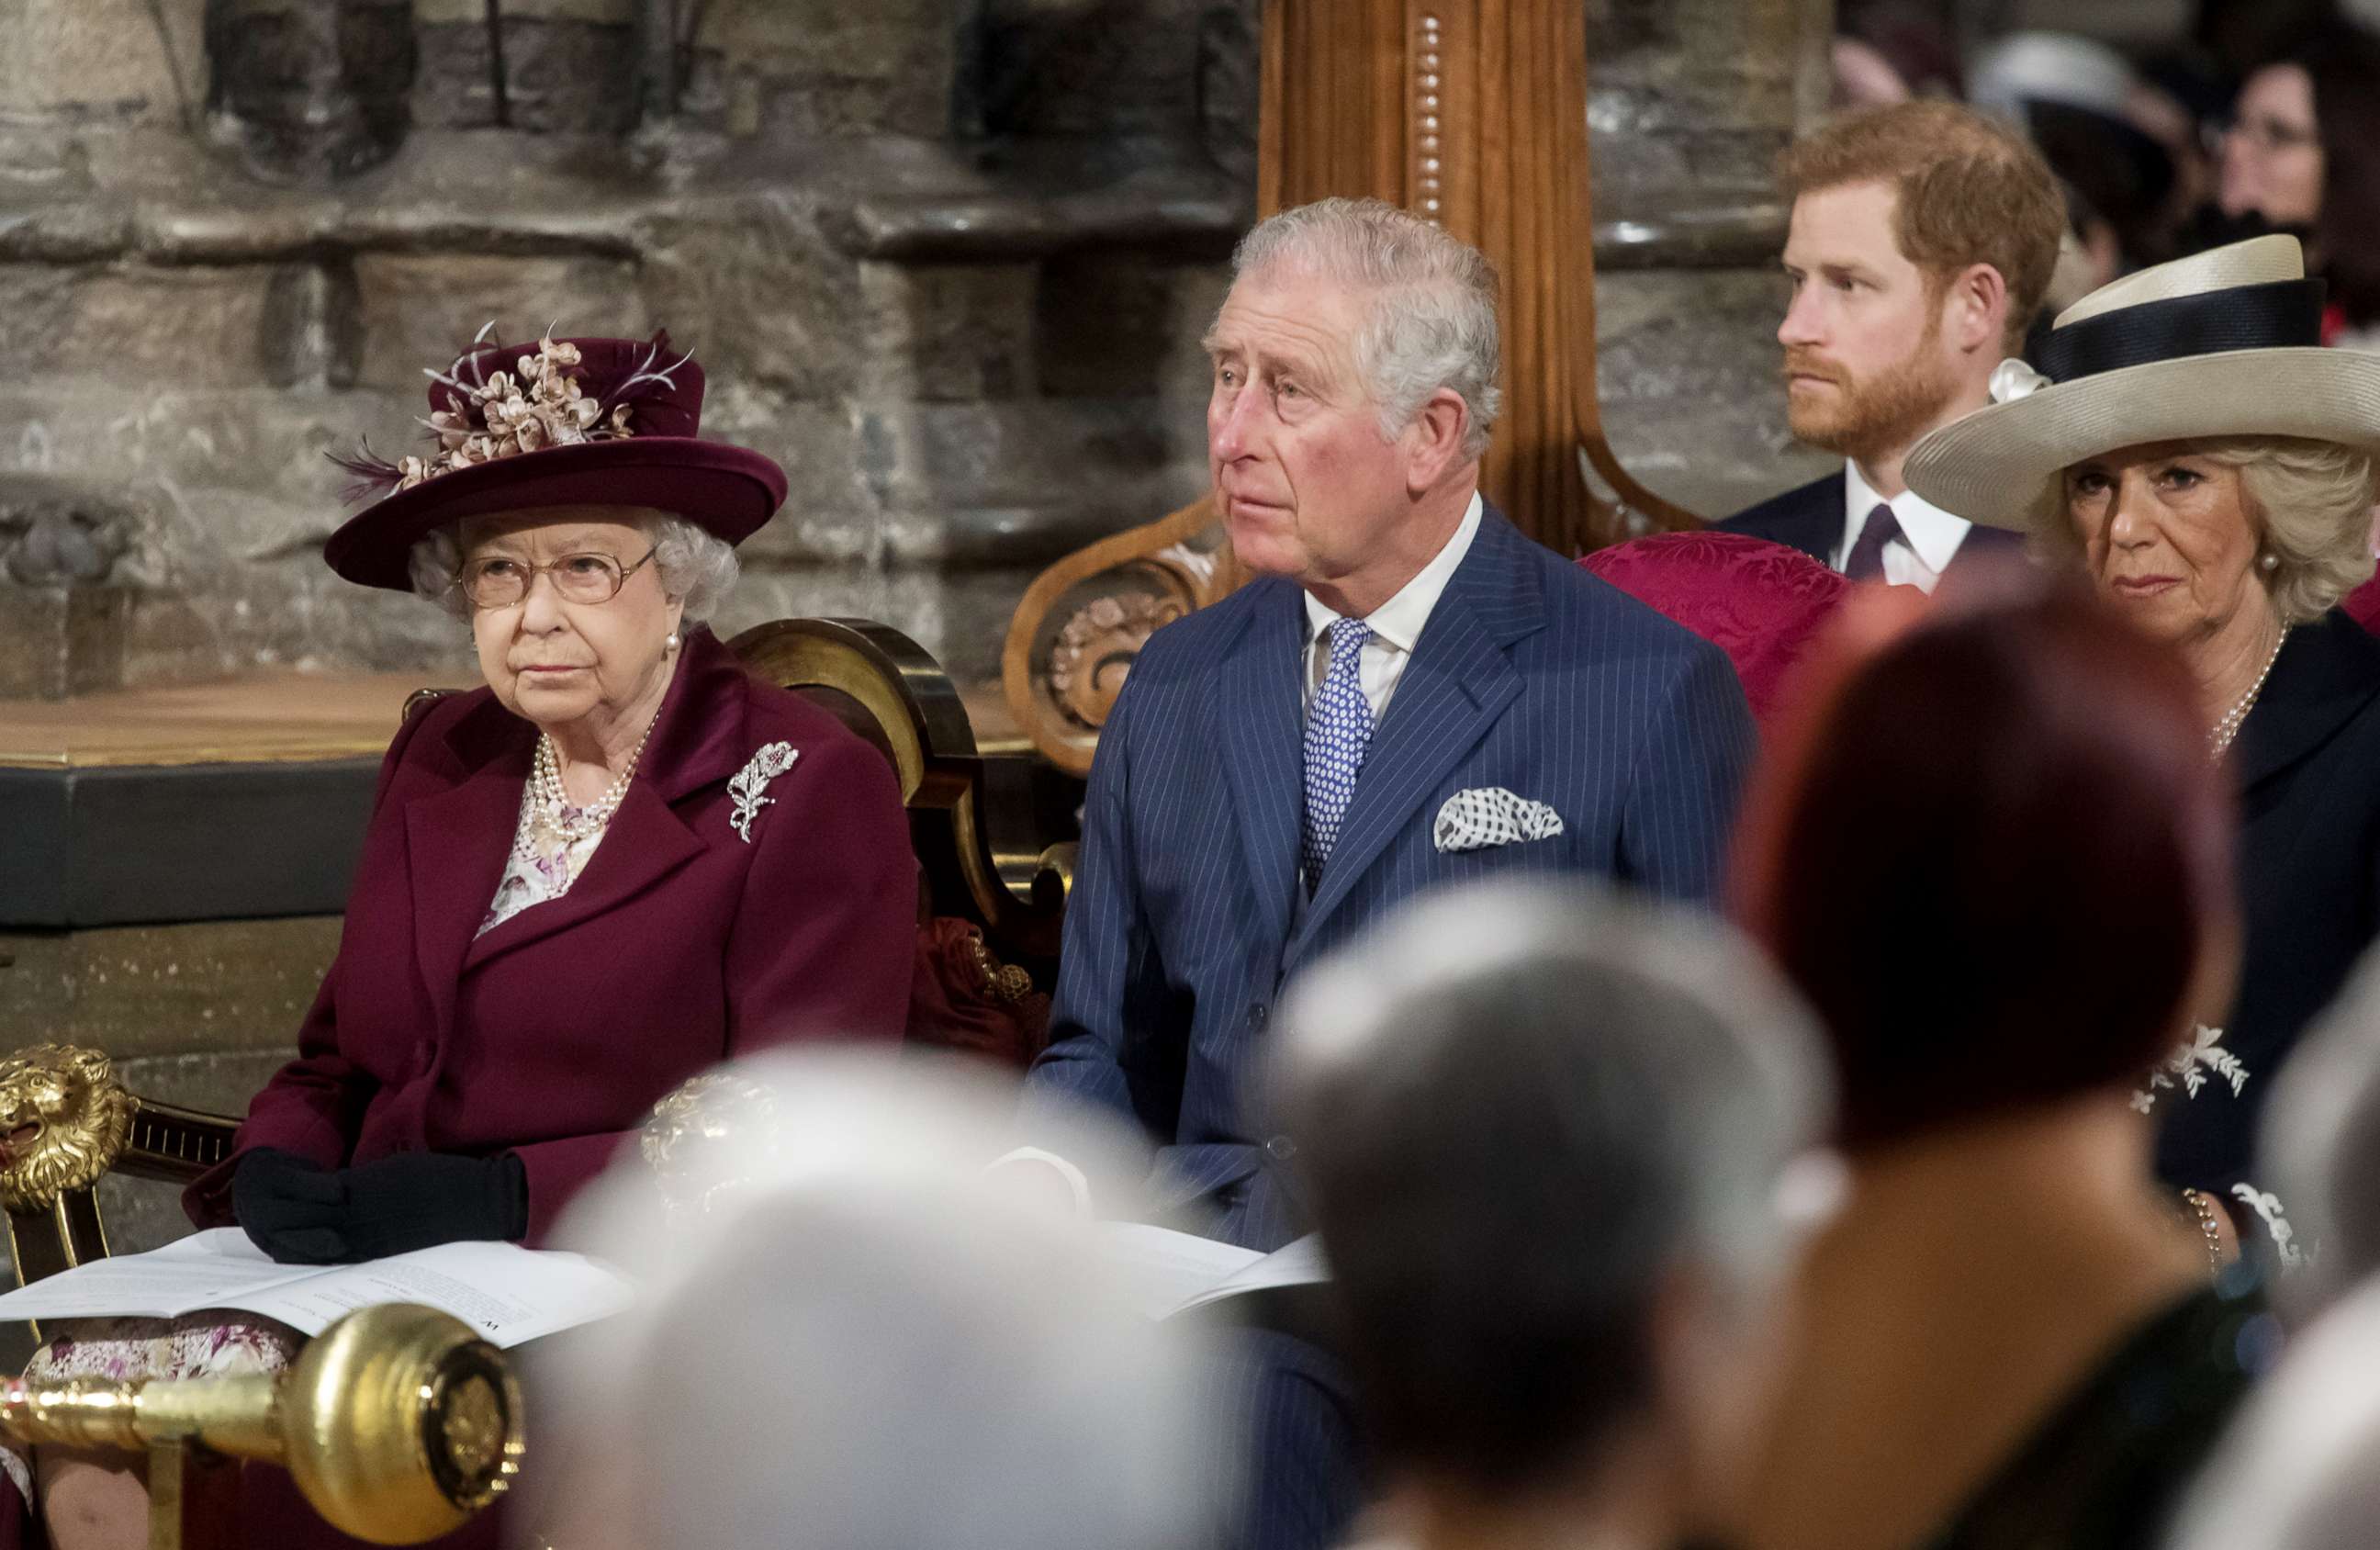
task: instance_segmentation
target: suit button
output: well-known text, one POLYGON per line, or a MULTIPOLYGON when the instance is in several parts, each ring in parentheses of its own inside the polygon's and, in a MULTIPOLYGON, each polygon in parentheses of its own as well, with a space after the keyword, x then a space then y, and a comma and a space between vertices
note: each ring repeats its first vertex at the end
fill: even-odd
POLYGON ((1285 1135, 1276 1135, 1264 1142, 1264 1151, 1276 1162, 1287 1162, 1296 1155, 1297 1148, 1293 1139, 1285 1135))
POLYGON ((1269 1008, 1263 1003, 1255 1003, 1249 1007, 1246 1016, 1246 1027, 1251 1032, 1260 1032, 1265 1028, 1269 1016, 1269 1008))

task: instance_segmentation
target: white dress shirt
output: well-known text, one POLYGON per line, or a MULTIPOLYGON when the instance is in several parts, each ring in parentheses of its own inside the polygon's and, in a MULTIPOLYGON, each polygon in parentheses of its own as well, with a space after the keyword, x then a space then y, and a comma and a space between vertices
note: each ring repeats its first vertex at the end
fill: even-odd
POLYGON ((1828 558, 1830 568, 1842 572, 1874 507, 1882 503, 1890 505, 1901 530, 1882 551, 1883 578, 1888 584, 1914 586, 1930 595, 1973 524, 1935 506, 1908 489, 1887 503, 1866 483, 1854 462, 1846 462, 1846 526, 1840 544, 1828 558))
MULTIPOLYGON (((1475 491, 1457 529, 1441 549, 1404 587, 1366 618, 1372 631, 1359 649, 1358 681, 1378 726, 1414 648, 1443 590, 1472 546, 1482 519, 1484 502, 1475 491)), ((1327 629, 1342 617, 1307 592, 1305 599, 1307 624, 1307 669, 1304 687, 1304 703, 1307 710, 1327 674, 1330 654, 1327 629)))

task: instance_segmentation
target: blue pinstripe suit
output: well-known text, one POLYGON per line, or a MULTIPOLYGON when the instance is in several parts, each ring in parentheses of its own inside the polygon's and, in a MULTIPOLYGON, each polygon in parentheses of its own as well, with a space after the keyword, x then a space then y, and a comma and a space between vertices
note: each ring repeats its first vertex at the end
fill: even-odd
POLYGON ((1429 887, 1510 869, 1604 874, 1673 898, 1702 900, 1712 892, 1755 733, 1739 684, 1722 652, 1520 534, 1491 507, 1424 627, 1378 727, 1318 890, 1298 914, 1305 624, 1300 587, 1268 577, 1156 633, 1140 656, 1103 733, 1092 773, 1047 1049, 1028 1075, 1028 1106, 1083 1100, 1126 1115, 1152 1140, 1160 1205, 1202 1203, 1213 1210, 1213 1236, 1270 1251, 1301 1230, 1274 1166, 1294 1150, 1292 1138, 1263 1135, 1244 1089, 1270 1011, 1287 977, 1403 900, 1429 887), (1496 785, 1553 806, 1564 828, 1556 838, 1442 854, 1431 836, 1439 805, 1461 790, 1496 785))

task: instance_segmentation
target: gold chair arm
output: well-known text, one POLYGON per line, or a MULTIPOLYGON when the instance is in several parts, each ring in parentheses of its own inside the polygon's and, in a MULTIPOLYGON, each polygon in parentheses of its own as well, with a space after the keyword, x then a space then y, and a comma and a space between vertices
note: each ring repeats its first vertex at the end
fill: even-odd
POLYGON ((23 1444, 135 1451, 201 1447, 222 1455, 281 1464, 322 1519, 349 1535, 383 1544, 416 1544, 456 1530, 509 1487, 525 1451, 520 1392, 504 1356, 456 1319, 431 1308, 392 1303, 350 1313, 306 1346, 292 1367, 280 1374, 123 1383, 30 1384, 20 1378, 0 1386, 0 1434, 23 1444))

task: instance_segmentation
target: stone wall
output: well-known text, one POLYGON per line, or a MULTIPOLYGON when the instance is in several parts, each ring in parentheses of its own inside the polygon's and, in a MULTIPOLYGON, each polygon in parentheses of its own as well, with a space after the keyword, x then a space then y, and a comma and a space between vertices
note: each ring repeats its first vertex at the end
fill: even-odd
MULTIPOLYGON (((706 428, 778 455, 794 476, 787 514, 746 549, 750 575, 722 625, 795 612, 869 614, 914 633, 965 682, 990 679, 1012 601, 1038 568, 1071 547, 1189 500, 1203 484, 1197 334, 1222 290, 1222 260, 1251 208, 1256 0, 505 0, 492 36, 482 0, 0 0, 0 696, 209 677, 271 663, 398 670, 466 665, 460 631, 435 608, 338 584, 315 557, 343 508, 329 450, 406 442, 423 381, 480 327, 672 333, 700 352, 714 385, 706 428)), ((1825 0, 1590 0, 1607 396, 1614 442, 1644 478, 1687 505, 1714 512, 1791 477, 1768 365, 1775 212, 1763 206, 1766 161, 1806 102, 1825 0)))
POLYGON ((212 676, 273 662, 388 670, 463 663, 461 632, 435 608, 338 584, 314 556, 343 508, 330 450, 407 442, 428 366, 443 366, 480 325, 641 333, 661 326, 700 353, 714 385, 705 429, 776 454, 794 476, 787 514, 746 549, 749 574, 722 626, 789 612, 865 613, 917 635, 965 679, 989 679, 1012 600, 1037 569, 1071 547, 1190 500, 1204 482, 1195 342, 1248 200, 1244 103, 1207 128, 1214 51, 1254 35, 1237 0, 1136 6, 933 0, 506 0, 495 45, 478 0, 0 0, 0 696, 212 676), (692 32, 662 42, 656 81, 646 37, 655 12, 692 32))

